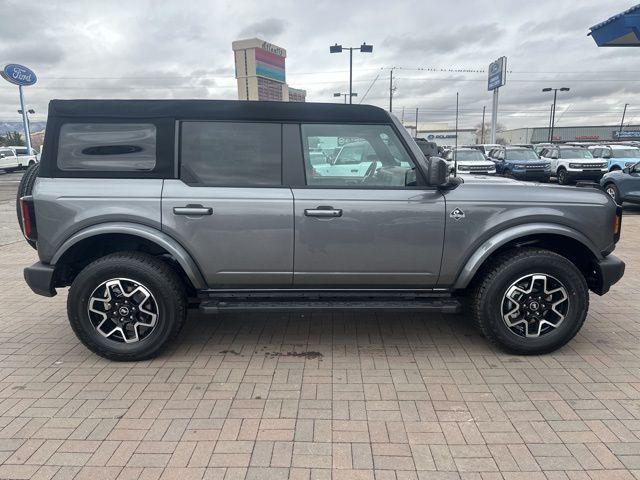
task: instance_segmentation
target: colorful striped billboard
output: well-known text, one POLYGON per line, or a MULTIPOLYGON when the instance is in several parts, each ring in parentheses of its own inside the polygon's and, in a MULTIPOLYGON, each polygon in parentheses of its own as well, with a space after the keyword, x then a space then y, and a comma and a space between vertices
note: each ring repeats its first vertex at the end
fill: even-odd
POLYGON ((276 54, 260 48, 255 48, 256 71, 256 75, 260 76, 284 83, 285 81, 285 57, 276 54))

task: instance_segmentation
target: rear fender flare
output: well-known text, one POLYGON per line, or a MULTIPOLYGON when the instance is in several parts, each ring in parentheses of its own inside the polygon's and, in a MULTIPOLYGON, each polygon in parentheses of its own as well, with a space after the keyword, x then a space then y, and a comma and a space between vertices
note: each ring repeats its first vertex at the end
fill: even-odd
POLYGON ((50 263, 55 266, 62 256, 72 247, 79 242, 88 238, 108 234, 124 234, 139 237, 154 243, 168 252, 169 252, 182 268, 196 290, 208 288, 206 282, 196 263, 188 252, 176 240, 164 233, 154 228, 139 224, 124 222, 110 222, 91 226, 77 232, 64 242, 57 250, 50 263))

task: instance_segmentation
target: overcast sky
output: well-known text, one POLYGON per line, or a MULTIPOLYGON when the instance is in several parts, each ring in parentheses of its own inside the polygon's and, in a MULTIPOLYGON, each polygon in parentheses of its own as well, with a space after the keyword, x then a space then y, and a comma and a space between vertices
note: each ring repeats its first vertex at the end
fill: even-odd
MULTIPOLYGON (((470 128, 480 122, 484 104, 490 117, 491 95, 486 89, 486 70, 489 62, 502 55, 509 57, 507 84, 500 92, 500 121, 506 128, 547 125, 551 95, 540 92, 543 87, 571 87, 571 91, 558 97, 557 125, 619 123, 624 104, 629 102, 628 121, 640 123, 640 48, 598 48, 587 34, 589 27, 634 5, 628 0, 539 0, 535 2, 517 0, 395 1, 342 1, 328 0, 302 1, 184 0, 180 1, 102 0, 0 0, 4 20, 0 35, 0 63, 22 63, 37 72, 39 83, 25 90, 28 107, 36 110, 35 120, 45 120, 47 102, 53 98, 176 98, 237 99, 231 41, 256 36, 287 49, 287 80, 290 86, 306 89, 308 102, 334 102, 333 93, 348 91, 348 54, 329 54, 328 46, 336 42, 355 47, 365 41, 375 46, 372 54, 354 53, 354 90, 364 102, 388 108, 389 67, 397 67, 394 113, 413 124, 418 106, 421 127, 431 124, 454 125, 456 91, 460 94, 460 128, 470 128)), ((0 83, 0 121, 18 121, 18 94, 16 86, 0 83)))

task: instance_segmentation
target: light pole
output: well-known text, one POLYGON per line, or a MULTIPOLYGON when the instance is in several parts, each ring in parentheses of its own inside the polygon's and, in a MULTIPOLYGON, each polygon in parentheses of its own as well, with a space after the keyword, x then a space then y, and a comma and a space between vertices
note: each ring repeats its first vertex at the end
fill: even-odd
POLYGON ((354 50, 358 50, 362 53, 372 53, 373 49, 373 45, 368 45, 364 43, 359 47, 344 47, 337 44, 330 46, 330 53, 340 53, 344 50, 349 50, 349 102, 351 105, 353 96, 352 93, 353 53, 354 50))
POLYGON ((351 95, 351 97, 357 97, 358 95, 358 94, 354 92, 352 93, 351 94, 347 93, 341 93, 337 92, 333 94, 333 97, 338 97, 342 96, 344 97, 344 101, 345 105, 347 102, 347 98, 350 94, 351 95))
POLYGON ((557 91, 566 92, 570 91, 570 88, 566 87, 556 88, 547 87, 542 89, 542 92, 547 92, 554 91, 554 96, 553 103, 551 115, 551 123, 549 137, 549 141, 553 143, 553 136, 555 124, 555 115, 556 107, 557 91))

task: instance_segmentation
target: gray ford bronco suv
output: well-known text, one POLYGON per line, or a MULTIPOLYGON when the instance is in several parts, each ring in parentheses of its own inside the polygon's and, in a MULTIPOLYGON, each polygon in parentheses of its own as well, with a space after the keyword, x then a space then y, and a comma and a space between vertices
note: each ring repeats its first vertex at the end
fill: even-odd
POLYGON ((20 185, 18 212, 26 239, 38 250, 39 261, 24 270, 25 280, 35 293, 52 297, 59 288, 70 286, 67 303, 69 321, 78 338, 95 353, 116 360, 137 360, 153 357, 176 338, 184 322, 188 305, 198 305, 202 312, 329 310, 365 309, 455 313, 466 307, 485 338, 507 351, 522 354, 547 353, 565 344, 579 331, 587 315, 590 290, 602 296, 624 273, 624 263, 611 254, 620 235, 621 211, 609 197, 597 188, 561 187, 485 177, 451 178, 445 161, 435 157, 427 159, 396 118, 380 108, 365 105, 187 100, 118 101, 114 100, 51 101, 41 163, 29 169, 20 185), (351 147, 336 165, 336 153, 351 147))

